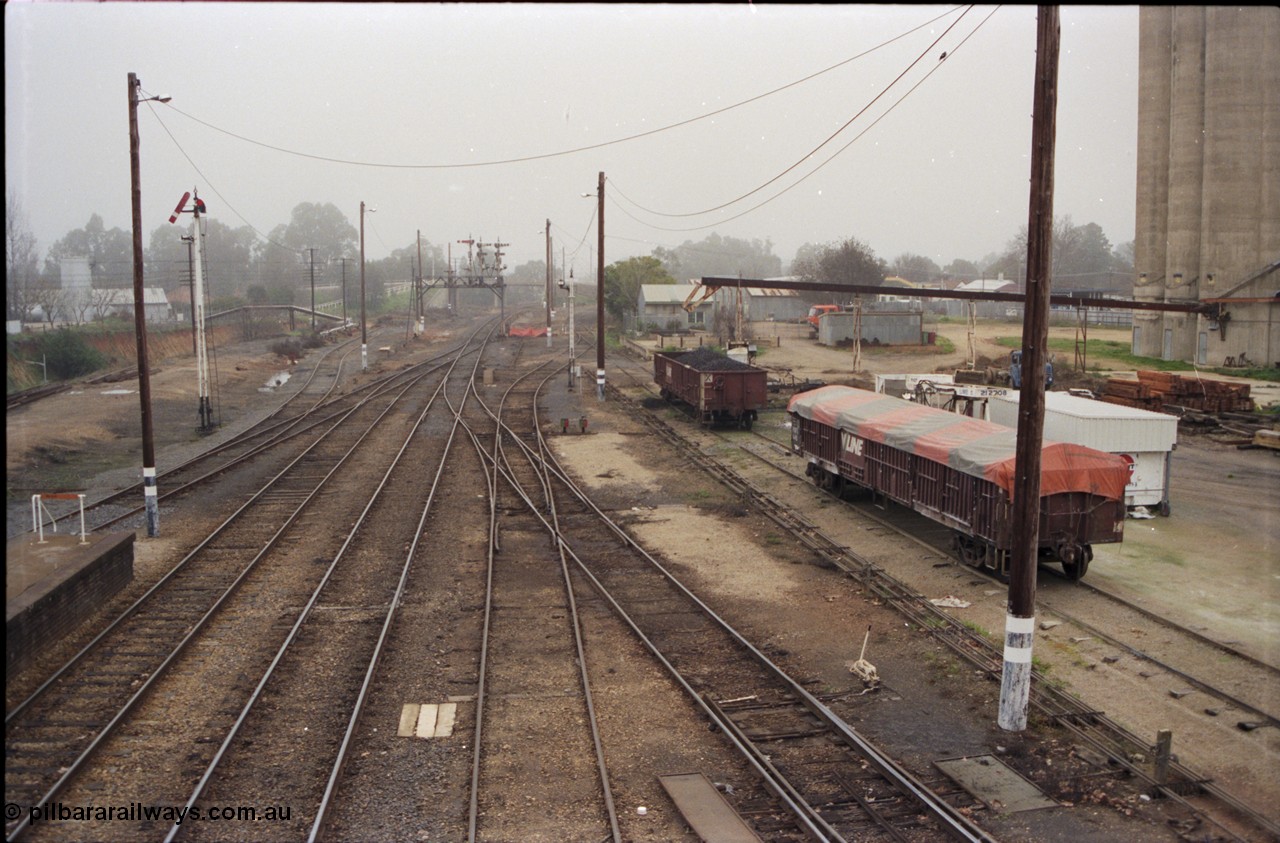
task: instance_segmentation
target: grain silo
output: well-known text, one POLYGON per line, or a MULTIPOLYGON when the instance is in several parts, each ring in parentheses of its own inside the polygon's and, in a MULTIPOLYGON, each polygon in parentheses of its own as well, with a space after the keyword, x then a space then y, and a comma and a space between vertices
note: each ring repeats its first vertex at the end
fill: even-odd
POLYGON ((1280 322, 1276 294, 1280 287, 1280 46, 1280 7, 1148 7, 1140 8, 1137 197, 1135 240, 1135 299, 1206 304, 1213 310, 1208 314, 1135 313, 1133 344, 1135 354, 1221 366, 1230 358, 1268 364, 1280 359, 1280 322))

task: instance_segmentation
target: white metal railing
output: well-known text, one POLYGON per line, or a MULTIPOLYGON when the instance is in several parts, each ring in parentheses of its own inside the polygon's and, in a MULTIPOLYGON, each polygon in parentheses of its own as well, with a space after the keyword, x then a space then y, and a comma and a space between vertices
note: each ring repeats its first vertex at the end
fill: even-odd
POLYGON ((54 532, 57 533, 57 520, 44 504, 44 499, 73 500, 79 500, 81 536, 80 544, 87 544, 87 533, 85 524, 84 503, 85 495, 74 493, 49 493, 44 495, 38 494, 33 495, 31 501, 33 521, 33 531, 38 533, 38 543, 46 543, 44 537, 44 519, 42 515, 48 516, 54 532))

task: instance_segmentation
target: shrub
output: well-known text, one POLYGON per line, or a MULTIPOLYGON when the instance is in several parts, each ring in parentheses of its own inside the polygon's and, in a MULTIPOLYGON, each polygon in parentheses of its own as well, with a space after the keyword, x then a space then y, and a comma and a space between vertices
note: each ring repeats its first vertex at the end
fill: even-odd
POLYGON ((38 352, 45 356, 50 377, 65 380, 88 374, 106 365, 107 360, 105 356, 87 343, 80 333, 65 328, 43 334, 38 352))
POLYGON ((302 358, 302 345, 295 339, 285 339, 272 344, 268 349, 273 353, 294 360, 302 358))

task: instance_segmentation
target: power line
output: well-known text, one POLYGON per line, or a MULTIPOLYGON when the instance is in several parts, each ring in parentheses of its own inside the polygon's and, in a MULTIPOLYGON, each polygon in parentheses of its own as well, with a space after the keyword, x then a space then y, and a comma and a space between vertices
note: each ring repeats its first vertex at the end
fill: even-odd
MULTIPOLYGON (((720 210, 743 200, 762 190, 800 166, 847 129, 852 123, 864 114, 878 101, 884 96, 927 55, 931 54, 956 25, 958 25, 973 7, 969 5, 957 20, 953 22, 899 74, 861 109, 851 117, 838 129, 819 144, 792 164, 763 183, 742 195, 715 206, 694 212, 674 213, 661 212, 643 206, 628 197, 615 184, 612 189, 641 210, 659 216, 680 218, 698 216, 720 210)), ((927 79, 940 66, 949 53, 944 51, 939 61, 924 78, 927 79)), ((916 88, 918 84, 899 99, 899 103, 916 88)))
POLYGON ((260 231, 234 208, 231 204, 212 183, 181 145, 155 110, 148 101, 148 107, 166 133, 179 151, 205 183, 233 214, 249 227, 259 238, 269 244, 294 253, 301 257, 302 252, 275 241, 260 231))
MULTIPOLYGON (((860 53, 794 81, 738 102, 694 117, 628 136, 585 146, 553 152, 480 162, 429 164, 400 164, 351 160, 302 152, 256 140, 220 127, 185 112, 170 104, 166 105, 175 112, 207 128, 244 142, 285 154, 336 164, 392 169, 457 169, 522 163, 570 155, 637 140, 714 117, 797 86, 878 51, 954 13, 961 7, 957 6, 921 24, 860 53)), ((969 11, 970 5, 961 16, 969 11)))
MULTIPOLYGON (((941 61, 933 67, 898 100, 874 121, 823 162, 788 186, 766 199, 735 215, 704 225, 680 228, 658 226, 640 219, 612 199, 613 192, 622 193, 616 189, 610 192, 610 199, 619 210, 638 223, 657 230, 672 232, 690 232, 704 230, 736 220, 758 209, 791 191, 834 160, 869 131, 902 103, 934 73, 941 67, 941 61)), ((1000 7, 995 8, 955 47, 946 54, 951 57, 981 28, 1000 7)))

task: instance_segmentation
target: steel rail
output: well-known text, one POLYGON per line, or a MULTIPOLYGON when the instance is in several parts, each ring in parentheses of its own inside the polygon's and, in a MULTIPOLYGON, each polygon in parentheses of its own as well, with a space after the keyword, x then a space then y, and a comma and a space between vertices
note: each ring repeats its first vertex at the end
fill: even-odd
MULTIPOLYGON (((349 400, 367 391, 366 400, 393 390, 400 379, 416 375, 421 368, 428 367, 458 350, 454 349, 449 352, 426 360, 409 369, 392 373, 361 386, 338 399, 328 400, 338 383, 337 377, 323 397, 310 408, 297 415, 267 427, 262 426, 302 393, 297 393, 281 405, 277 411, 243 433, 159 475, 159 479, 171 477, 180 471, 189 469, 226 451, 265 436, 271 436, 249 450, 189 481, 160 494, 159 500, 166 500, 178 496, 203 483, 295 437, 309 432, 331 420, 344 416, 345 410, 337 406, 331 415, 321 416, 322 412, 332 404, 349 400)), ((137 491, 142 487, 139 484, 110 494, 87 505, 90 510, 101 507, 137 491)), ((143 507, 139 506, 93 526, 92 530, 100 530, 126 520, 142 512, 143 507)), ((60 521, 71 516, 65 515, 55 520, 60 521)))
MULTIPOLYGON (((273 411, 248 430, 178 465, 157 474, 157 481, 161 481, 177 472, 262 434, 259 428, 278 415, 302 394, 319 371, 318 367, 314 367, 308 379, 298 391, 283 402, 273 411)), ((136 483, 86 504, 87 508, 91 510, 125 497, 138 494, 143 487, 143 483, 136 483)), ((92 528, 98 530, 141 512, 144 507, 138 507, 118 517, 96 525, 92 528)), ((339 345, 327 350, 316 362, 318 363, 343 346, 339 345)), ((52 523, 56 524, 73 517, 73 512, 52 519, 52 523)), ((325 397, 335 389, 339 378, 335 374, 335 379, 325 397)), ((160 496, 160 501, 170 496, 174 490, 160 496)), ((307 416, 305 412, 293 421, 307 416)), ((355 345, 348 352, 354 350, 355 345)))
MULTIPOLYGON (((997 648, 985 638, 962 626, 952 617, 923 601, 923 597, 865 557, 833 541, 795 515, 794 520, 808 525, 801 534, 778 518, 765 507, 764 512, 806 544, 814 548, 826 558, 875 589, 879 595, 910 617, 909 607, 922 613, 915 616, 922 626, 988 675, 998 677, 1001 662, 997 648), (939 624, 955 628, 952 633, 965 643, 959 644, 936 632, 939 624), (979 651, 988 662, 980 661, 979 651)), ((1037 670, 1032 672, 1034 680, 1030 704, 1097 748, 1133 776, 1147 783, 1151 790, 1173 800, 1195 815, 1203 818, 1236 840, 1244 841, 1215 817, 1195 807, 1170 785, 1156 781, 1154 777, 1129 761, 1127 752, 1084 730, 1082 723, 1094 722, 1122 746, 1150 751, 1150 747, 1123 727, 1052 687, 1037 670)), ((1170 770, 1271 833, 1280 836, 1280 824, 1177 762, 1172 762, 1170 770)), ((759 502, 770 498, 733 471, 704 455, 656 418, 651 418, 652 426, 669 429, 668 437, 732 489, 759 502)), ((614 388, 619 399, 641 409, 614 388)))
MULTIPOLYGON (((321 839, 327 827, 330 808, 335 800, 340 780, 384 649, 392 627, 396 611, 402 602, 413 560, 423 536, 426 520, 434 503, 447 459, 452 450, 453 444, 465 407, 465 395, 462 404, 455 410, 447 399, 447 376, 441 385, 442 394, 454 415, 454 420, 411 543, 406 553, 406 561, 404 565, 362 682, 360 690, 349 717, 348 722, 308 836, 308 843, 321 839)), ((483 354, 482 347, 470 375, 473 382, 483 354)))
MULTIPOLYGON (((1274 726, 1280 726, 1280 718, 1222 689, 1208 683, 1153 655, 1124 642, 1078 617, 1057 607, 1041 598, 1039 605, 1047 612, 1062 618, 1107 643, 1184 680, 1205 693, 1262 719, 1274 726)), ((1167 628, 1221 652, 1231 655, 1274 674, 1280 674, 1274 666, 1166 618, 1099 587, 1076 580, 1073 585, 1084 588, 1154 621, 1167 628)), ((950 556, 946 549, 910 533, 888 520, 865 508, 833 495, 837 501, 903 537, 911 540, 930 550, 950 556)), ((775 469, 807 484, 811 481, 788 467, 779 464, 743 445, 737 444, 739 449, 775 469)), ((998 580, 985 570, 974 566, 964 566, 966 570, 998 580)), ((778 444, 776 440, 757 434, 774 444, 778 444)))
MULTIPOLYGON (((358 533, 396 470, 456 364, 467 350, 456 357, 413 424, 337 553, 333 558, 258 682, 189 796, 184 808, 189 811, 202 796, 228 750, 261 697, 277 668, 297 638, 339 565, 344 560, 358 533)), ((402 568, 396 593, 388 605, 382 631, 367 669, 358 704, 362 705, 364 692, 375 668, 384 638, 394 616, 420 534, 415 537, 402 568)), ((184 827, 181 822, 174 822, 163 840, 170 843, 180 835, 184 827)), ((337 758, 344 760, 349 743, 350 728, 339 749, 337 758)), ((436 488, 433 482, 431 495, 420 519, 424 521, 436 488)), ((332 791, 327 786, 321 802, 322 808, 326 807, 332 791)), ((447 447, 436 473, 437 483, 448 453, 447 447)), ((322 810, 318 815, 317 823, 323 816, 322 810)))
MULTIPOLYGON (((97 749, 133 709, 212 618, 230 598, 305 509, 336 474, 338 470, 372 432, 395 405, 398 395, 379 414, 354 443, 333 466, 222 594, 180 640, 127 701, 72 762, 63 769, 60 777, 5 839, 16 840, 29 825, 34 811, 43 808, 80 770, 97 749)), ((181 567, 203 548, 251 503, 256 501, 284 475, 283 470, 230 518, 221 525, 176 567, 125 612, 130 616, 141 602, 149 597, 181 567)), ((118 619, 74 658, 74 663, 119 623, 118 619)), ((24 710, 35 695, 6 717, 7 728, 19 710, 24 710)), ((295 465, 323 440, 318 440, 289 466, 295 465)), ((62 671, 46 682, 37 693, 43 692, 62 671)), ((400 395, 413 386, 412 382, 405 385, 400 395)))
MULTIPOLYGON (((1208 646, 1261 668, 1280 677, 1280 668, 1266 661, 1176 622, 1087 581, 1075 581, 1076 586, 1093 592, 1164 626, 1208 646)), ((852 508, 860 514, 932 551, 954 558, 949 549, 935 545, 909 532, 867 508, 837 497, 840 503, 852 508)), ((811 482, 809 478, 767 458, 722 433, 711 432, 723 441, 732 443, 747 454, 796 479, 807 484, 811 482)), ((1118 641, 1112 641, 1113 645, 1127 650, 1137 657, 1159 666, 1201 687, 1201 682, 1151 655, 1118 641)), ((1201 689, 1223 700, 1269 720, 1276 718, 1259 709, 1209 685, 1204 685, 1201 689)), ((1098 637, 1110 640, 1107 635, 1042 601, 1039 605, 1085 628, 1091 629, 1098 637)), ((790 455, 789 443, 780 441, 764 433, 757 428, 752 428, 750 434, 780 448, 790 455)), ((619 369, 630 377, 633 385, 655 397, 659 396, 647 384, 639 381, 631 371, 619 369)), ((967 565, 965 569, 1000 581, 983 568, 967 565)))
MULTIPOLYGON (((43 808, 81 769, 97 749, 134 708, 212 618, 230 599, 261 561, 352 455, 396 404, 399 398, 417 382, 411 380, 378 414, 353 444, 336 462, 242 571, 187 632, 126 702, 71 763, 60 770, 62 774, 33 808, 12 831, 6 839, 15 841, 30 824, 34 810, 43 808)), ((294 466, 325 440, 320 439, 300 455, 217 528, 176 566, 141 597, 32 695, 6 716, 6 728, 10 727, 17 715, 24 710, 71 666, 76 663, 154 594, 219 534, 268 491, 294 466)), ((348 416, 358 409, 358 405, 349 411, 348 416)))
MULTIPOLYGON (((5 714, 6 729, 11 720, 42 694, 119 625, 138 611, 142 605, 174 577, 202 550, 259 500, 296 465, 325 441, 322 436, 286 465, 265 485, 229 516, 169 571, 60 668, 50 676, 31 695, 5 714)), ((333 427, 326 431, 325 436, 370 401, 386 393, 375 391, 354 405, 325 420, 337 419, 333 427)), ((415 373, 417 378, 424 377, 435 370, 415 373)))
MULTIPOLYGON (((515 435, 501 418, 508 397, 522 381, 544 368, 559 364, 555 359, 551 359, 518 377, 504 393, 496 413, 485 403, 472 382, 470 390, 479 405, 495 424, 493 452, 487 454, 479 436, 465 421, 463 425, 486 469, 486 479, 490 481, 490 540, 486 570, 486 592, 477 699, 476 722, 469 806, 468 841, 476 841, 478 829, 480 764, 487 693, 487 674, 493 592, 494 554, 500 550, 496 504, 499 474, 524 502, 532 514, 546 525, 546 521, 539 509, 515 476, 515 470, 507 458, 502 441, 505 432, 515 435)), ((606 764, 586 668, 586 661, 579 617, 561 550, 562 574, 567 592, 583 695, 610 832, 610 839, 621 842, 616 808, 609 783, 606 764)), ((537 479, 543 484, 545 494, 551 495, 544 478, 539 475, 537 479)), ((559 373, 553 372, 548 379, 559 373)))
MULTIPOLYGON (((622 839, 615 802, 613 796, 587 665, 586 651, 581 618, 573 588, 568 560, 559 524, 559 517, 545 459, 531 460, 527 451, 525 455, 542 486, 553 532, 552 537, 557 549, 573 633, 579 674, 590 731, 612 840, 621 843, 622 839)), ((476 396, 479 404, 490 416, 496 427, 495 439, 500 441, 504 424, 501 417, 508 397, 520 383, 545 368, 558 362, 553 359, 521 375, 504 394, 497 413, 490 409, 472 385, 472 391, 476 396)), ((548 380, 558 375, 559 371, 553 371, 536 387, 532 397, 533 407, 533 432, 537 434, 541 455, 546 455, 546 445, 538 425, 537 406, 538 393, 548 380)), ((516 488, 530 509, 537 509, 523 490, 516 488)), ((510 461, 502 447, 503 459, 511 469, 510 461)), ((513 469, 507 475, 509 481, 515 477, 513 469)), ((525 444, 517 435, 516 441, 525 444)))
MULTIPOLYGON (((597 579, 585 562, 561 538, 565 551, 603 599, 611 606, 616 616, 629 628, 693 701, 722 732, 747 763, 757 772, 761 781, 791 813, 802 830, 816 840, 826 841, 838 838, 813 806, 802 799, 797 799, 794 790, 789 783, 778 779, 751 745, 740 741, 731 722, 722 722, 718 713, 688 681, 616 600, 605 585, 597 579)), ((679 582, 625 533, 619 526, 588 502, 587 506, 594 509, 606 526, 634 550, 647 557, 647 561, 671 581, 677 589, 685 590, 690 595, 679 582)), ((693 596, 692 600, 712 619, 728 629, 730 636, 736 634, 712 610, 693 596)), ((551 524, 544 520, 544 526, 551 531, 551 524)), ((562 483, 572 483, 561 475, 562 483)), ((755 649, 748 642, 747 649, 755 649)), ((789 687, 798 687, 791 683, 789 687)))
MULTIPOLYGON (((641 556, 732 638, 778 681, 788 686, 810 711, 821 720, 846 743, 864 755, 881 774, 902 793, 915 800, 950 834, 958 839, 990 841, 990 837, 947 803, 938 799, 907 771, 867 741, 819 700, 792 679, 777 665, 709 607, 592 502, 553 458, 553 464, 547 467, 570 491, 623 541, 641 556)), ((578 566, 650 650, 714 721, 716 715, 637 626, 576 554, 566 547, 578 566)), ((805 808, 788 797, 777 781, 769 785, 800 819, 811 834, 823 835, 819 825, 806 820, 808 813, 817 814, 811 807, 805 808)), ((765 783, 773 779, 765 769, 753 763, 765 783)), ((531 454, 532 449, 517 436, 516 441, 531 454)), ((548 531, 552 530, 550 523, 543 519, 548 531)), ((744 756, 751 763, 751 754, 744 752, 744 756)))

